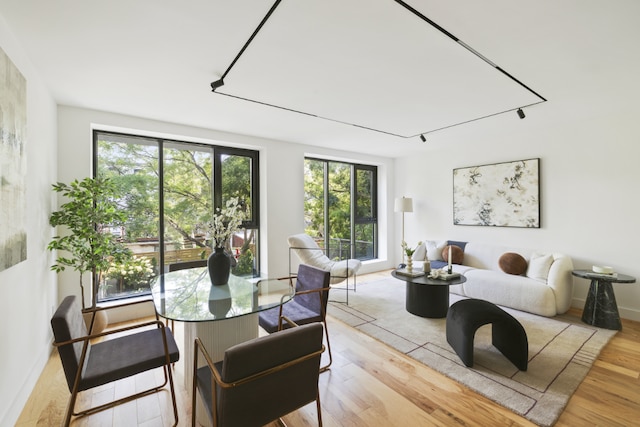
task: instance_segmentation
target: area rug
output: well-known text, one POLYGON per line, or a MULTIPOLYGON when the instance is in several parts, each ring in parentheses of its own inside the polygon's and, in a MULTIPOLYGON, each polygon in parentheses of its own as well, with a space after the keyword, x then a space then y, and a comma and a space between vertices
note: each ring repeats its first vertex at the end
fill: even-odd
MULTIPOLYGON (((405 282, 390 277, 385 279, 358 284, 357 292, 349 294, 349 305, 333 302, 327 307, 329 315, 398 350, 403 353, 481 394, 514 412, 541 426, 552 426, 563 411, 570 397, 586 376, 600 352, 616 332, 587 325, 574 316, 564 315, 548 318, 511 309, 503 308, 522 324, 527 334, 529 345, 528 371, 520 371, 491 344, 491 325, 485 325, 477 330, 474 342, 474 366, 468 369, 446 341, 445 330, 446 319, 427 319, 410 314, 405 309, 405 282)), ((464 298, 451 293, 450 304, 464 298)))

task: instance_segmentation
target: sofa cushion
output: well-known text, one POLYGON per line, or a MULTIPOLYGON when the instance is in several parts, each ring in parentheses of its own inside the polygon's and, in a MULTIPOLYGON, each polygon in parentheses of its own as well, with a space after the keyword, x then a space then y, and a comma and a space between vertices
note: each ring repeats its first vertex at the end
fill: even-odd
POLYGON ((449 262, 448 255, 450 247, 451 249, 451 258, 452 256, 451 264, 463 264, 464 257, 464 253, 462 249, 458 246, 454 245, 448 245, 443 248, 442 253, 442 257, 444 261, 449 262))
POLYGON ((521 255, 517 253, 513 252, 507 252, 500 256, 498 263, 501 270, 507 274, 518 275, 522 275, 526 273, 527 269, 527 262, 525 258, 521 255))
POLYGON ((425 255, 427 254, 427 250, 424 241, 417 246, 413 255, 413 259, 417 261, 421 261, 425 259, 425 255))
POLYGON ((444 241, 429 241, 429 240, 425 242, 426 244, 426 249, 429 260, 434 261, 443 261, 442 255, 442 251, 448 242, 444 241))
POLYGON ((548 254, 533 253, 529 262, 528 267, 526 272, 526 276, 533 279, 543 282, 547 281, 548 274, 554 259, 552 255, 548 254))

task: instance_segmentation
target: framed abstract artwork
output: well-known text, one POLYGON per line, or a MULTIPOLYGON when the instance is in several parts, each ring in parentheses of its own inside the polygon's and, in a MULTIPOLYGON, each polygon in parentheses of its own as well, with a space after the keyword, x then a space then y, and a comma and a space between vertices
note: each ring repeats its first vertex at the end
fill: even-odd
POLYGON ((533 228, 540 228, 539 181, 539 158, 531 159, 461 168, 453 169, 453 225, 468 225, 533 228))
POLYGON ((0 47, 0 271, 7 269, 25 260, 27 256, 26 209, 26 132, 27 128, 26 87, 26 80, 4 51, 0 47))

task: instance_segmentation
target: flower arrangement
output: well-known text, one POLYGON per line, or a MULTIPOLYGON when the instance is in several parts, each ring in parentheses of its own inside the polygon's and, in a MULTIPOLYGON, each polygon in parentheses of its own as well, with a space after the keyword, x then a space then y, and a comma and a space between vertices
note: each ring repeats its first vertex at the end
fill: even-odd
POLYGON ((217 208, 212 218, 211 222, 205 224, 205 228, 212 243, 212 248, 219 248, 223 247, 227 241, 236 230, 238 230, 245 216, 240 204, 239 199, 236 197, 228 199, 224 208, 217 208))
POLYGON ((402 248, 407 256, 410 257, 412 256, 420 245, 422 245, 422 241, 419 241, 416 247, 417 248, 411 248, 407 245, 406 241, 402 241, 402 245, 401 243, 402 248))

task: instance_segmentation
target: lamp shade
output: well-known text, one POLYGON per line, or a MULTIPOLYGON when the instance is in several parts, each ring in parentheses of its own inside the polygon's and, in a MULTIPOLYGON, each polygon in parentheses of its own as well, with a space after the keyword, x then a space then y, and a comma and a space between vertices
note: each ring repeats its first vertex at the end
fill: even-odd
POLYGON ((394 211, 397 212, 413 212, 413 209, 412 198, 408 198, 403 196, 403 197, 395 199, 395 207, 394 211))

